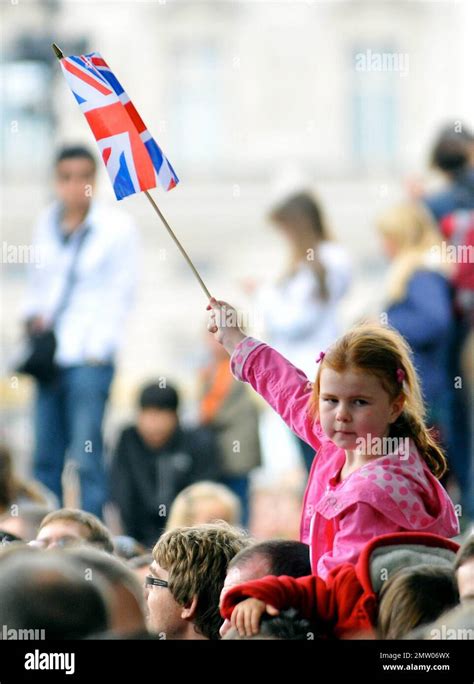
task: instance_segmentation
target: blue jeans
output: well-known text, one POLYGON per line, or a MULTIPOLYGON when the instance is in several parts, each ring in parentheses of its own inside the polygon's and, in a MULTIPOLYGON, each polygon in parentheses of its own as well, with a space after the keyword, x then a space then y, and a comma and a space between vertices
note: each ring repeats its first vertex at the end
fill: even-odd
POLYGON ((60 370, 57 378, 50 384, 38 384, 35 412, 35 425, 36 439, 33 460, 34 476, 58 496, 62 503, 62 487, 61 480, 66 454, 76 462, 81 486, 81 508, 101 517, 103 505, 107 497, 107 486, 103 460, 102 422, 114 370, 111 364, 97 366, 86 365, 64 368, 60 370))
POLYGON ((246 474, 242 476, 230 476, 221 478, 221 482, 229 488, 240 500, 242 513, 241 518, 241 524, 244 528, 248 528, 250 511, 249 500, 249 478, 246 474))

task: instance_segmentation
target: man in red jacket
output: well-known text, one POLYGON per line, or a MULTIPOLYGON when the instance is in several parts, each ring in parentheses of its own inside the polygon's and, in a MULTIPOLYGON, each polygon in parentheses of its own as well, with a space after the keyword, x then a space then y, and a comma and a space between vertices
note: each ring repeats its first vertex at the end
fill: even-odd
POLYGON ((292 607, 297 609, 301 617, 311 620, 322 634, 330 638, 342 638, 354 636, 374 637, 378 604, 378 594, 384 581, 401 567, 418 563, 428 555, 435 563, 439 557, 453 559, 459 546, 454 542, 434 534, 409 532, 383 535, 372 540, 363 550, 356 565, 345 564, 333 569, 325 581, 314 575, 295 579, 290 577, 268 577, 239 585, 229 590, 221 603, 221 616, 230 621, 242 637, 258 633, 261 614, 277 615, 280 610, 292 607))

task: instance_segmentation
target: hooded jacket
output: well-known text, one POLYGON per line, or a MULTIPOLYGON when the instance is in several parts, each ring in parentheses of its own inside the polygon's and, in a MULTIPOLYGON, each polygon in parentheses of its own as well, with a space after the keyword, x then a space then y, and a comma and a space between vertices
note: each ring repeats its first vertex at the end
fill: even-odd
POLYGON ((367 544, 361 552, 357 565, 344 564, 332 570, 325 581, 314 575, 299 578, 271 576, 243 583, 232 588, 225 594, 221 608, 222 617, 229 620, 237 603, 248 598, 255 598, 280 610, 295 608, 303 618, 308 619, 318 630, 321 636, 331 638, 343 638, 351 636, 373 637, 377 618, 378 596, 383 583, 381 577, 390 578, 399 568, 426 563, 452 566, 459 544, 437 535, 406 532, 379 536, 367 544), (387 571, 382 575, 381 570, 387 571))

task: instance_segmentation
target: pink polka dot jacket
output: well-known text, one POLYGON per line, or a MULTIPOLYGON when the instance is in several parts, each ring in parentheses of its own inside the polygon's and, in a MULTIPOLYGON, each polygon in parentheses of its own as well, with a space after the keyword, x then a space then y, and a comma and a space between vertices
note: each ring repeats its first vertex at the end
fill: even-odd
POLYGON ((409 449, 375 458, 340 482, 339 475, 345 461, 345 452, 325 436, 319 423, 312 418, 307 408, 313 385, 305 375, 271 347, 251 337, 246 337, 236 348, 231 358, 231 369, 235 378, 249 383, 270 405, 299 437, 314 447, 317 453, 312 465, 302 506, 300 540, 310 545, 312 572, 325 579, 333 568, 345 562, 356 564, 361 549, 374 537, 384 534, 407 531, 432 533, 450 538, 459 533, 459 525, 453 504, 445 490, 431 472, 413 443, 409 440, 409 449))

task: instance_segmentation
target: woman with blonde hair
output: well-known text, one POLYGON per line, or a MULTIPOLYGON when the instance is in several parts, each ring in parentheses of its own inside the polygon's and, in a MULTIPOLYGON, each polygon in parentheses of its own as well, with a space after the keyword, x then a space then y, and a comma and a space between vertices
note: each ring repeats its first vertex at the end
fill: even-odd
POLYGON ((171 506, 166 526, 166 531, 181 527, 188 527, 200 524, 210 523, 217 520, 223 520, 233 526, 239 525, 241 521, 241 507, 239 499, 229 488, 224 485, 208 481, 201 481, 188 486, 177 495, 171 506))
POLYGON ((409 344, 414 354, 414 363, 420 377, 423 394, 428 413, 428 423, 436 425, 440 429, 443 442, 448 449, 450 441, 452 382, 448 372, 449 347, 453 321, 452 293, 448 278, 450 265, 441 262, 441 238, 428 212, 422 205, 407 202, 390 208, 378 218, 377 227, 382 239, 384 251, 390 262, 387 278, 385 308, 387 323, 399 331, 409 344))

